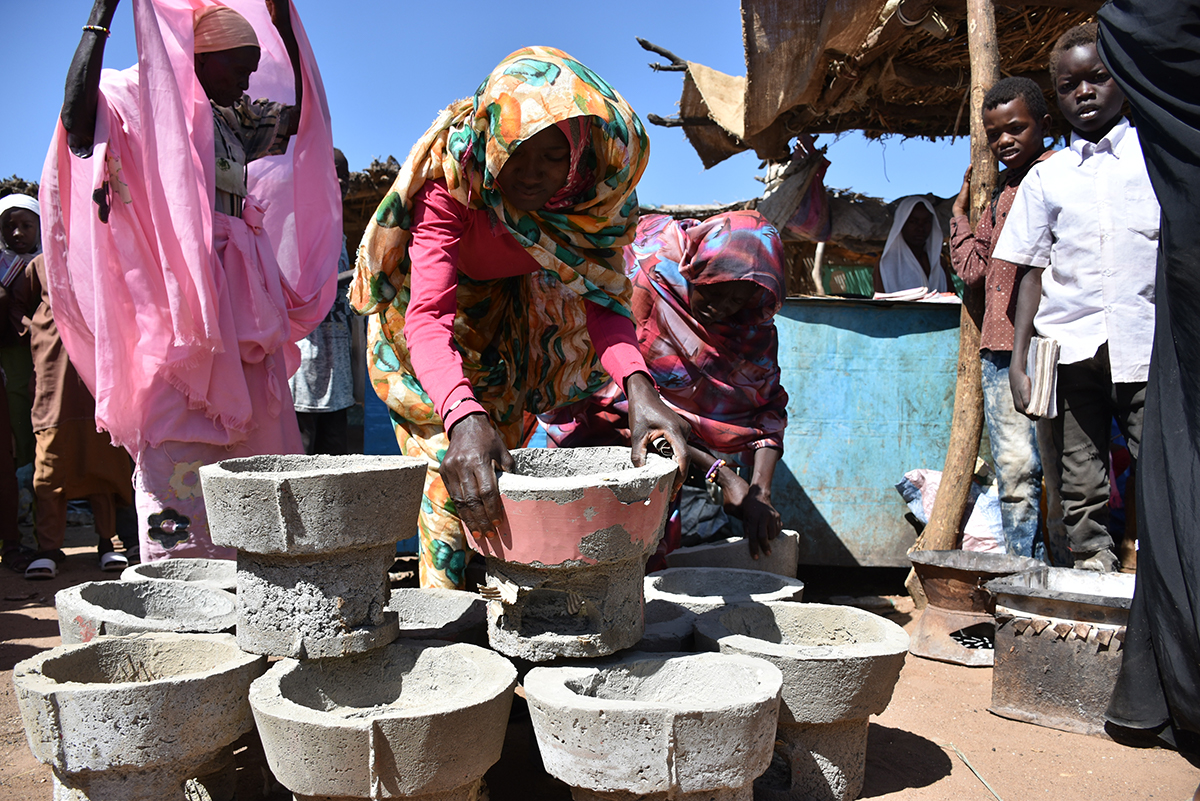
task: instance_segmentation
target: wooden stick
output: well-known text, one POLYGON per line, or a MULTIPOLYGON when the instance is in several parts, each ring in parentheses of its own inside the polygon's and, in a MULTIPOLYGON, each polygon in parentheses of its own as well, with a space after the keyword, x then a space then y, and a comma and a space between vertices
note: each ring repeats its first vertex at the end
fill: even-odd
MULTIPOLYGON (((954 549, 959 545, 958 534, 968 498, 983 425, 979 324, 983 307, 982 289, 966 288, 960 321, 960 343, 955 401, 950 438, 941 481, 929 522, 916 548, 932 550, 954 549)), ((972 166, 970 215, 973 225, 987 205, 996 182, 997 168, 982 127, 982 104, 985 93, 999 78, 999 61, 993 0, 967 0, 968 39, 971 65, 971 104, 970 119, 972 166)))

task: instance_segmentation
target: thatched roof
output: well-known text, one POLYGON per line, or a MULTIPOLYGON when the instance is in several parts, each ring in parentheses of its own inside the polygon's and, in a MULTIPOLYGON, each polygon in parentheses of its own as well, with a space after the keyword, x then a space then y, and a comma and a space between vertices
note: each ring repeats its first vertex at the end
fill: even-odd
MULTIPOLYGON (((768 160, 787 160, 789 140, 798 135, 860 130, 872 137, 887 134, 932 137, 968 134, 969 63, 965 0, 741 0, 746 76, 729 76, 644 42, 643 46, 668 57, 673 63, 651 67, 685 72, 678 117, 647 116, 651 123, 682 127, 707 168, 747 148, 768 160)), ((1001 71, 1003 75, 1027 75, 1042 84, 1053 107, 1046 67, 1053 42, 1067 29, 1091 19, 1103 0, 995 0, 1001 71)))
POLYGON ((19 177, 14 174, 8 178, 0 179, 0 198, 10 194, 19 193, 28 195, 35 198, 38 196, 39 184, 35 182, 28 181, 19 177))

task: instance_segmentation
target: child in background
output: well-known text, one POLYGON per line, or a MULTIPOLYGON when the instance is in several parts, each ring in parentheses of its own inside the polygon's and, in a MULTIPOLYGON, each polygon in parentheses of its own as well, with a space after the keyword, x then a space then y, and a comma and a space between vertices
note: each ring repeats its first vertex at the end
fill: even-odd
MULTIPOLYGON (((330 264, 330 268, 339 273, 339 283, 332 307, 318 327, 297 343, 300 353, 300 365, 289 381, 305 454, 345 454, 349 452, 348 433, 348 411, 355 403, 354 371, 352 365, 353 328, 360 324, 359 317, 351 320, 347 298, 351 274, 345 235, 338 259, 330 264)), ((343 200, 349 185, 349 170, 347 158, 339 149, 334 148, 334 161, 343 200)))
POLYGON ((132 502, 131 465, 125 450, 112 447, 109 436, 96 430, 94 402, 88 389, 69 362, 51 312, 43 262, 40 252, 40 208, 33 198, 24 198, 13 208, 0 212, 0 230, 6 246, 21 257, 20 269, 4 276, 10 312, 3 320, 12 335, 29 332, 34 365, 35 387, 31 422, 36 440, 33 483, 36 500, 36 535, 39 550, 24 572, 25 579, 47 579, 55 577, 58 565, 66 558, 62 548, 66 531, 68 499, 86 497, 90 502, 99 543, 100 567, 105 570, 121 570, 128 564, 126 557, 114 552, 116 503, 127 505, 132 502))
POLYGON ((1066 31, 1051 51, 1050 70, 1060 110, 1071 128, 1070 147, 1034 167, 1022 183, 992 257, 1031 267, 1020 281, 1014 324, 1014 344, 1009 375, 1015 409, 1024 412, 1032 389, 1024 367, 1032 333, 1057 340, 1060 346, 1057 386, 1058 416, 1049 421, 1061 475, 1064 518, 1075 568, 1109 572, 1118 566, 1108 528, 1109 480, 1107 470, 1110 421, 1115 417, 1128 446, 1135 475, 1154 326, 1155 271, 1160 212, 1147 172, 1137 135, 1121 112, 1125 97, 1099 58, 1096 45, 1097 28, 1094 23, 1066 31))
MULTIPOLYGON (((15 315, 15 325, 5 327, 0 335, 0 366, 6 375, 5 390, 8 396, 9 412, 17 466, 21 467, 32 462, 34 454, 34 438, 30 420, 32 371, 32 363, 29 338, 22 333, 19 310, 13 309, 9 312, 15 315)), ((37 199, 20 193, 13 193, 0 199, 0 284, 7 288, 36 254, 41 251, 39 214, 37 199)))
POLYGON ((993 246, 999 236, 1022 181, 1035 164, 1050 156, 1044 144, 1051 122, 1047 103, 1037 83, 1025 77, 1003 78, 984 97, 982 119, 991 152, 1005 168, 989 204, 972 232, 967 213, 970 191, 970 167, 964 177, 963 187, 953 206, 950 245, 951 264, 959 276, 969 287, 983 284, 985 303, 980 346, 985 417, 996 471, 1007 550, 1011 555, 1044 558, 1045 545, 1037 538, 1042 472, 1034 423, 1015 409, 1009 384, 1009 370, 1013 348, 1013 300, 1018 266, 992 257, 993 246))
MULTIPOLYGON (((4 565, 18 572, 24 572, 36 554, 20 544, 21 535, 18 529, 19 507, 19 489, 16 469, 24 449, 20 447, 21 436, 14 437, 14 418, 21 419, 21 414, 10 415, 10 397, 24 398, 25 421, 28 425, 28 407, 30 370, 21 369, 21 347, 25 352, 25 362, 29 361, 27 341, 22 343, 19 337, 21 312, 15 308, 8 288, 40 248, 40 232, 37 199, 16 192, 0 199, 0 352, 17 357, 18 370, 0 370, 4 385, 0 399, 0 500, 0 548, 4 565), (25 385, 22 393, 22 379, 25 385)), ((0 363, 4 363, 4 356, 0 353, 0 363)))

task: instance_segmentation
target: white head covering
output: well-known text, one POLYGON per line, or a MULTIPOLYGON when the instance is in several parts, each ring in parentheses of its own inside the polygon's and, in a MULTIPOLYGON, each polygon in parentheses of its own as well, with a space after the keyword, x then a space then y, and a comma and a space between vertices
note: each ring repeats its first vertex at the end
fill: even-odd
MULTIPOLYGON (((41 217, 39 203, 37 199, 21 193, 13 193, 0 199, 0 219, 8 211, 14 209, 25 209, 41 217)), ((0 231, 0 248, 7 249, 7 244, 3 239, 3 235, 0 231)))
POLYGON ((943 239, 940 223, 932 205, 925 196, 908 196, 899 201, 880 262, 880 272, 885 292, 893 292, 925 286, 929 289, 940 292, 947 292, 945 272, 942 268, 940 259, 943 239), (931 231, 926 243, 930 272, 927 277, 923 268, 901 235, 902 229, 913 209, 919 203, 925 205, 932 217, 931 231))

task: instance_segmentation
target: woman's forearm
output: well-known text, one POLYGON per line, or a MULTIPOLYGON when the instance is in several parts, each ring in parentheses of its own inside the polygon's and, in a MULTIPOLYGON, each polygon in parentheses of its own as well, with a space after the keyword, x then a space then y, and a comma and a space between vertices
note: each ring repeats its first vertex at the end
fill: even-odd
POLYGON ((303 75, 299 48, 292 25, 290 14, 290 0, 268 0, 267 5, 272 21, 284 44, 293 70, 295 98, 294 102, 295 112, 291 127, 287 132, 289 136, 294 135, 298 132, 303 100, 303 75))
POLYGON ((751 484, 763 492, 769 495, 776 467, 782 455, 782 451, 772 447, 759 447, 754 452, 751 484))
POLYGON ((94 146, 100 77, 107 34, 103 31, 110 28, 118 0, 96 0, 68 72, 60 118, 68 136, 68 145, 75 154, 82 157, 90 156, 94 146))

